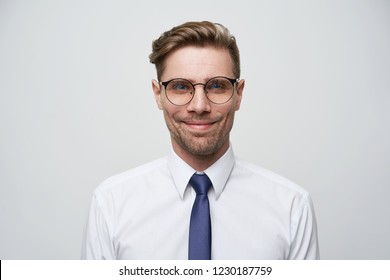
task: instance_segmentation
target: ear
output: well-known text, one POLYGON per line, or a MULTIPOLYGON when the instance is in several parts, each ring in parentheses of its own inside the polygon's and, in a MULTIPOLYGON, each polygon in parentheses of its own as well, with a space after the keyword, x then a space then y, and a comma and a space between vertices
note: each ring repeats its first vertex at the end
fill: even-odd
POLYGON ((237 97, 235 107, 236 105, 235 109, 237 112, 240 108, 240 106, 242 98, 243 92, 245 85, 245 80, 240 80, 240 81, 236 83, 236 91, 237 97))
POLYGON ((162 102, 161 97, 162 99, 161 91, 161 87, 158 81, 157 81, 153 79, 152 82, 152 87, 154 94, 155 100, 159 109, 162 110, 162 102))

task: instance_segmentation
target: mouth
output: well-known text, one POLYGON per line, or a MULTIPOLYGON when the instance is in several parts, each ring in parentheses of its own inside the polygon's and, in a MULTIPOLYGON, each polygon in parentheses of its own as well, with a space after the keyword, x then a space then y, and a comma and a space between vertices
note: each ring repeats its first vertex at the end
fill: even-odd
POLYGON ((210 121, 184 121, 185 126, 191 131, 198 132, 206 132, 211 129, 216 122, 210 121))

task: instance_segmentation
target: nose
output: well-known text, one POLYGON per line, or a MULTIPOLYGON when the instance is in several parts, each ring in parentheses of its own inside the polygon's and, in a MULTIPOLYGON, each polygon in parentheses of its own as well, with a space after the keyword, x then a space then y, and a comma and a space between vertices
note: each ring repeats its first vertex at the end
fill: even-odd
POLYGON ((204 85, 199 84, 199 85, 194 86, 195 90, 193 98, 187 107, 187 111, 194 112, 200 115, 201 114, 208 112, 210 112, 211 108, 210 102, 206 96, 206 93, 204 89, 204 85))

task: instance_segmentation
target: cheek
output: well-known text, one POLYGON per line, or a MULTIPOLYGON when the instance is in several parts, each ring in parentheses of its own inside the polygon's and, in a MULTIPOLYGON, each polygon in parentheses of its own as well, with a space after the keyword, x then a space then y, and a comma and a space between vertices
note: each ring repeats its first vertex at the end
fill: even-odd
POLYGON ((233 111, 229 111, 228 116, 227 114, 226 119, 225 128, 229 130, 230 131, 233 125, 234 120, 235 110, 231 110, 233 111))
POLYGON ((226 123, 229 123, 233 121, 236 110, 235 108, 235 104, 234 102, 234 106, 231 106, 227 108, 222 112, 219 113, 223 116, 225 116, 222 118, 224 118, 226 123))
POLYGON ((164 104, 162 109, 164 114, 164 116, 166 123, 175 123, 178 115, 178 111, 173 108, 170 108, 170 106, 165 106, 168 104, 164 104))

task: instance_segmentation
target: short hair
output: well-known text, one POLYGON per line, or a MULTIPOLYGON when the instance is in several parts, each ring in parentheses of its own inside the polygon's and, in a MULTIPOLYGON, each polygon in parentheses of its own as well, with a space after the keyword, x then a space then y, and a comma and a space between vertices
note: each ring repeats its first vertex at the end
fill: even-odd
POLYGON ((180 48, 188 46, 193 46, 206 47, 208 46, 220 48, 228 50, 233 63, 233 73, 236 79, 240 77, 240 61, 239 50, 235 38, 226 27, 221 24, 207 21, 200 22, 187 22, 175 27, 170 30, 165 32, 157 39, 152 42, 152 52, 149 57, 151 63, 155 64, 158 81, 160 79, 165 67, 165 58, 174 51, 180 48))

